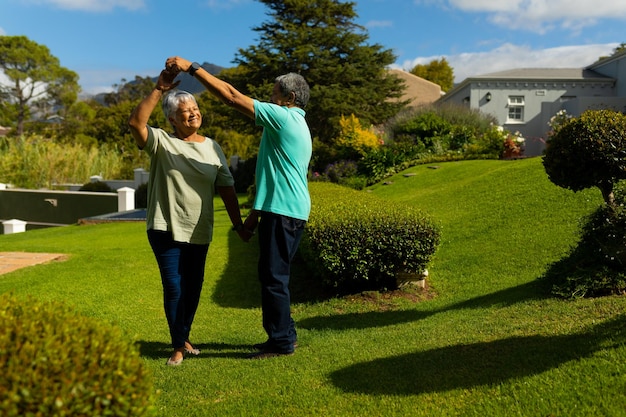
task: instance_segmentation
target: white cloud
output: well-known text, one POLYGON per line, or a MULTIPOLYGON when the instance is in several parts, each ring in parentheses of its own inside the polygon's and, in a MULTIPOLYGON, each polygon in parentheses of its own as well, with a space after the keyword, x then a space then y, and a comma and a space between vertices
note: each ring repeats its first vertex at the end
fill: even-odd
POLYGON ((144 0, 27 0, 23 2, 38 5, 47 5, 66 10, 94 12, 110 11, 116 8, 121 8, 129 10, 136 10, 144 8, 145 4, 144 0))
POLYGON ((597 1, 583 0, 449 0, 415 0, 415 4, 436 4, 447 9, 455 9, 471 13, 486 13, 489 21, 497 25, 511 29, 518 29, 541 33, 545 33, 557 27, 576 32, 582 28, 594 25, 601 19, 615 19, 626 20, 626 8, 623 0, 601 0, 597 1))
POLYGON ((395 67, 409 70, 418 64, 427 64, 434 60, 445 58, 453 69, 456 84, 469 77, 518 68, 581 68, 590 65, 602 56, 609 56, 619 44, 615 43, 605 44, 581 45, 567 46, 544 49, 535 49, 522 45, 505 44, 486 52, 476 52, 462 53, 454 55, 421 57, 406 61, 401 65, 395 67))

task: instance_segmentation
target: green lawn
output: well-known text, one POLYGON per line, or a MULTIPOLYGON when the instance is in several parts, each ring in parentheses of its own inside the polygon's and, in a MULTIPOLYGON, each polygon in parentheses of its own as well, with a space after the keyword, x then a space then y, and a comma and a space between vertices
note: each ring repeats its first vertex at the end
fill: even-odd
POLYGON ((66 301, 82 313, 119 325, 138 343, 143 359, 154 375, 157 416, 564 416, 626 416, 626 299, 619 297, 573 300, 553 299, 537 281, 576 242, 578 220, 602 203, 598 189, 575 193, 556 187, 548 181, 539 158, 511 161, 470 161, 441 163, 414 167, 370 189, 384 200, 400 201, 425 210, 442 228, 442 242, 429 269, 428 290, 431 298, 351 297, 321 301, 311 298, 305 271, 299 270, 294 282, 296 297, 292 310, 298 326, 299 348, 294 356, 258 361, 243 360, 251 344, 264 340, 256 275, 256 242, 242 244, 231 231, 223 206, 218 206, 217 225, 209 256, 203 296, 191 337, 202 350, 200 358, 188 358, 178 369, 164 366, 170 350, 157 268, 145 236, 144 224, 107 224, 47 229, 0 237, 0 251, 62 252, 70 255, 67 261, 35 266, 0 276, 0 291, 66 301))

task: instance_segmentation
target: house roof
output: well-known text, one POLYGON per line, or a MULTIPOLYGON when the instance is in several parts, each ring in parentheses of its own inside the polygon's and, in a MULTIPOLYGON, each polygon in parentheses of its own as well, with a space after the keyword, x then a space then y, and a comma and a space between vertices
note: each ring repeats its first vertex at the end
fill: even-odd
POLYGON ((613 55, 606 57, 602 57, 592 64, 586 67, 586 69, 594 70, 605 65, 610 63, 614 61, 623 59, 626 55, 626 49, 623 50, 618 52, 613 54, 613 55))
POLYGON ((592 70, 584 68, 518 68, 499 72, 480 75, 468 78, 468 80, 501 79, 534 80, 580 80, 597 79, 610 80, 611 78, 600 74, 592 70))
POLYGON ((409 100, 409 106, 418 106, 432 103, 439 99, 441 95, 441 87, 437 84, 403 70, 397 69, 389 69, 389 72, 404 81, 406 88, 400 100, 404 101, 409 100))
POLYGON ((542 81, 548 81, 553 82, 557 81, 614 82, 615 79, 601 74, 588 68, 520 68, 469 77, 453 87, 446 95, 442 97, 442 101, 447 101, 447 99, 456 95, 461 89, 474 82, 497 81, 515 81, 522 82, 531 81, 535 82, 542 81))

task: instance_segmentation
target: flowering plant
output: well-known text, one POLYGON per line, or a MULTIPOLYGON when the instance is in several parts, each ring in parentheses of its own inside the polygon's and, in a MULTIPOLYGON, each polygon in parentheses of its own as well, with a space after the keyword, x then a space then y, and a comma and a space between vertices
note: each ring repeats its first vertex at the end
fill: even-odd
POLYGON ((566 109, 561 109, 563 110, 558 111, 555 115, 551 117, 548 123, 550 130, 548 133, 549 138, 555 135, 573 116, 567 113, 566 109))
POLYGON ((503 135, 504 136, 502 158, 511 158, 518 157, 522 155, 524 150, 525 140, 521 133, 517 130, 515 133, 511 133, 507 132, 502 129, 503 135))

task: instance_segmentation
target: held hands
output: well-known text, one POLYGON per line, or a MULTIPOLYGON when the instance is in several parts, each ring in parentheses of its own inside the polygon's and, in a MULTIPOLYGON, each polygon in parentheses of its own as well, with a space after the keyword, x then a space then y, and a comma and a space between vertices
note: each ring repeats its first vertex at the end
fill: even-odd
POLYGON ((242 241, 247 242, 251 241, 250 240, 254 235, 254 231, 249 230, 245 227, 237 231, 238 236, 240 237, 242 241))
POLYGON ((254 231, 258 225, 259 217, 259 212, 256 210, 251 210, 247 217, 246 218, 243 224, 244 225, 244 229, 254 232, 254 231))
POLYGON ((171 90, 175 88, 179 85, 180 81, 173 82, 176 77, 177 73, 165 69, 161 71, 161 72, 157 81, 156 88, 164 92, 171 90))
POLYGON ((165 66, 166 70, 176 74, 176 75, 181 72, 188 72, 192 62, 185 59, 177 56, 173 56, 175 57, 170 57, 166 59, 165 66))
POLYGON ((252 210, 245 220, 242 225, 237 231, 238 235, 244 242, 248 242, 254 235, 254 232, 258 224, 259 214, 257 210, 252 210))

